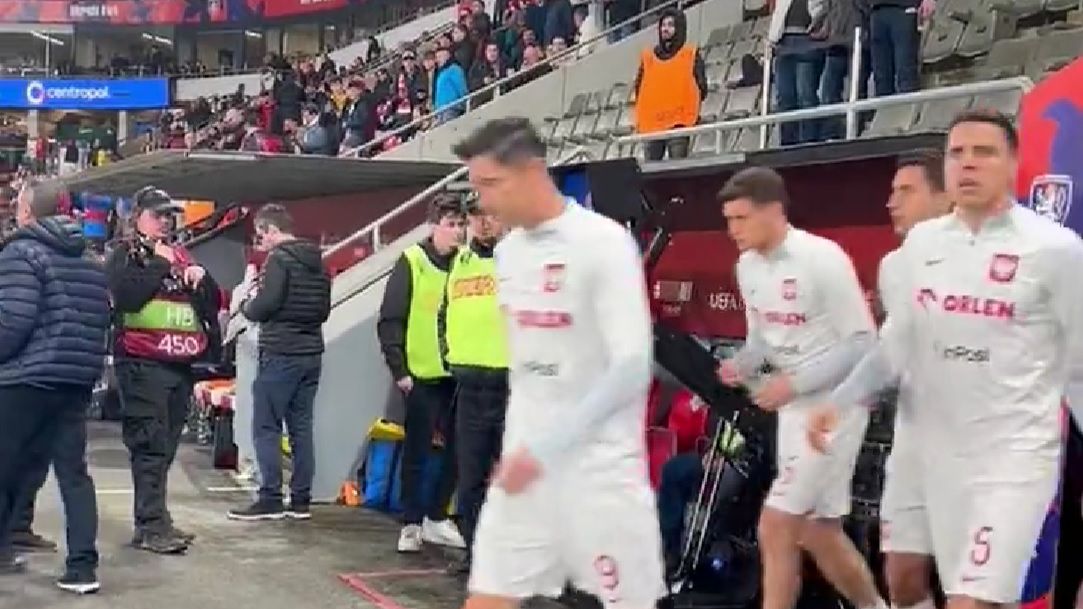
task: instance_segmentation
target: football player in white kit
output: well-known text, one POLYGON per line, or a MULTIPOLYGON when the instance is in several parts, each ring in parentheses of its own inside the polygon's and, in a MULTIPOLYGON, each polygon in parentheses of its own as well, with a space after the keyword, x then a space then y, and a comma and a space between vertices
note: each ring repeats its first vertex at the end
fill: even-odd
MULTIPOLYGON (((907 523, 917 518, 920 523, 925 517, 925 502, 922 490, 921 441, 912 430, 912 407, 909 403, 911 391, 904 378, 900 383, 894 425, 894 441, 886 467, 887 474, 881 507, 881 549, 885 554, 885 573, 892 605, 898 609, 935 609, 930 583, 931 573, 931 546, 923 535, 915 539, 913 535, 922 533, 925 528, 907 523)), ((922 150, 899 159, 887 206, 895 232, 902 238, 916 223, 949 213, 951 206, 944 189, 944 158, 940 150, 922 150)), ((878 275, 879 293, 882 302, 895 301, 892 266, 899 258, 893 250, 882 259, 878 275)))
POLYGON ((921 438, 925 519, 893 522, 891 536, 928 540, 951 609, 985 609, 1018 603, 1038 536, 1059 482, 1063 425, 1062 396, 1075 394, 1083 367, 1083 243, 1076 234, 1015 203, 1012 188, 1017 169, 1018 136, 1010 119, 999 113, 976 110, 960 114, 949 129, 945 162, 946 184, 955 212, 914 226, 892 264, 893 293, 880 341, 813 417, 809 437, 812 445, 830 449, 836 417, 856 409, 876 391, 905 375, 911 392, 912 432, 921 438), (900 531, 903 526, 921 526, 919 531, 900 531))
POLYGON ((645 436, 646 399, 652 364, 652 331, 640 253, 628 229, 565 198, 552 181, 545 162, 545 144, 525 118, 502 118, 488 122, 455 147, 455 153, 466 162, 480 205, 513 228, 495 250, 499 297, 508 325, 510 394, 502 454, 478 520, 467 609, 507 609, 532 596, 558 596, 568 581, 615 609, 651 609, 664 594, 662 556, 654 497, 647 478, 645 436))
POLYGON ((852 473, 869 417, 857 408, 847 413, 837 447, 828 455, 811 450, 806 440, 806 422, 812 408, 820 403, 875 342, 875 326, 850 258, 835 242, 792 227, 785 216, 789 200, 782 178, 771 169, 753 167, 734 175, 718 193, 728 231, 741 253, 735 271, 746 310, 748 332, 745 345, 732 360, 725 360, 719 367, 719 378, 728 385, 750 384, 753 400, 762 410, 778 411, 777 474, 760 517, 759 536, 764 569, 763 609, 793 609, 801 587, 802 547, 812 556, 827 579, 858 609, 885 608, 866 562, 842 529, 840 518, 850 513, 852 473), (753 381, 765 363, 774 370, 761 384, 753 381))

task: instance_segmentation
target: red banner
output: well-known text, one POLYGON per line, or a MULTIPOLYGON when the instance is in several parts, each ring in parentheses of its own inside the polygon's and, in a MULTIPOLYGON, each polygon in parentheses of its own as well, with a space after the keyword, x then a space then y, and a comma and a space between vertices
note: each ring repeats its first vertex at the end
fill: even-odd
POLYGON ((286 17, 342 8, 363 0, 0 0, 0 23, 107 23, 121 25, 157 25, 235 23, 252 23, 267 18, 286 17))

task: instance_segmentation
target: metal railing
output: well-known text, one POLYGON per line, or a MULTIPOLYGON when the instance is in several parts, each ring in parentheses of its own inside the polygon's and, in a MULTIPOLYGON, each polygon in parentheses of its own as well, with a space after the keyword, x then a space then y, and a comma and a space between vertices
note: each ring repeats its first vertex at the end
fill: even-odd
POLYGON ((445 107, 436 109, 432 112, 360 145, 341 152, 339 156, 346 157, 359 156, 381 145, 388 140, 414 130, 421 130, 421 126, 436 119, 436 117, 449 108, 462 107, 466 113, 471 110, 471 103, 483 99, 487 102, 501 95, 501 89, 510 84, 519 84, 525 74, 562 63, 567 60, 577 61, 590 55, 597 44, 614 33, 647 17, 673 7, 681 8, 687 0, 666 0, 666 1, 604 30, 586 41, 581 42, 552 57, 548 57, 531 67, 500 79, 481 88, 445 107), (579 52, 588 48, 587 53, 580 57, 579 52))
POLYGON ((746 128, 759 128, 759 148, 766 149, 769 142, 769 128, 775 125, 805 120, 844 116, 846 123, 845 140, 852 140, 858 136, 859 116, 861 112, 910 104, 942 100, 963 96, 973 96, 1021 90, 1024 94, 1035 86, 1032 80, 1024 76, 923 90, 883 97, 859 99, 860 81, 855 75, 862 73, 862 28, 855 28, 851 52, 849 89, 846 102, 775 113, 770 113, 772 71, 774 50, 769 41, 765 41, 763 65, 763 81, 759 116, 728 120, 646 134, 636 134, 615 138, 617 146, 623 146, 678 137, 688 137, 715 133, 715 154, 723 154, 724 133, 746 128))
MULTIPOLYGON (((466 165, 457 168, 439 180, 401 204, 324 251, 322 258, 326 259, 355 242, 365 237, 369 237, 372 245, 373 253, 377 252, 385 245, 382 241, 381 227, 455 183, 467 173, 466 165)), ((583 147, 577 147, 556 161, 553 165, 562 165, 584 157, 589 157, 590 153, 583 147)))

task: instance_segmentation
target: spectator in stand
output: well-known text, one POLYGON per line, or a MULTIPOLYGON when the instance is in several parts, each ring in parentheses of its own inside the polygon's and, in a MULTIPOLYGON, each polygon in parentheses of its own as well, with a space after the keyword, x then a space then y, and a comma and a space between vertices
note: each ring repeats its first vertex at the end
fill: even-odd
POLYGON ((936 0, 867 0, 871 6, 870 23, 870 51, 872 68, 877 96, 884 96, 915 91, 919 88, 919 56, 921 36, 918 25, 931 17, 936 7, 936 0))
MULTIPOLYGON (((825 60, 825 53, 822 42, 814 39, 810 34, 811 28, 824 16, 825 0, 777 0, 770 22, 768 35, 775 48, 775 72, 777 96, 777 111, 782 112, 815 107, 820 104, 819 91, 825 60)), ((823 121, 815 118, 803 121, 783 123, 780 127, 780 142, 783 146, 820 141, 821 137, 820 128, 823 121)))
POLYGON ((319 69, 322 78, 326 79, 333 76, 337 73, 337 68, 335 62, 329 57, 328 50, 325 50, 320 58, 319 69))
POLYGON ((523 34, 526 30, 526 14, 524 10, 517 10, 512 12, 504 23, 504 28, 496 33, 495 37, 500 46, 501 52, 507 66, 512 67, 517 66, 521 58, 522 45, 521 45, 523 34))
POLYGON ((561 55, 568 50, 568 45, 566 41, 563 37, 555 37, 550 43, 546 52, 547 57, 551 59, 551 65, 558 67, 566 64, 574 59, 574 55, 561 55))
POLYGON ((342 80, 338 78, 334 78, 329 83, 329 88, 328 101, 336 114, 341 114, 348 103, 349 99, 342 80))
POLYGON ((431 103, 434 98, 435 91, 436 73, 438 68, 436 59, 436 55, 434 51, 426 51, 423 56, 422 61, 422 67, 424 71, 425 87, 424 95, 426 100, 431 103))
POLYGON ((596 45, 587 43, 597 37, 601 32, 597 26, 597 22, 590 13, 590 4, 580 4, 575 7, 573 14, 576 26, 576 36, 574 44, 579 45, 583 45, 576 54, 576 58, 581 58, 590 54, 596 45))
POLYGON ((474 40, 479 43, 489 40, 492 34, 493 27, 492 20, 486 11, 484 2, 481 0, 474 0, 472 4, 472 12, 470 24, 470 33, 474 40))
MULTIPOLYGON (((418 99, 417 92, 411 89, 405 75, 400 73, 397 84, 395 97, 391 101, 391 129, 397 129, 403 127, 422 115, 421 109, 424 101, 418 99)), ((407 139, 412 136, 412 132, 400 134, 401 139, 407 139)))
POLYGON ((393 82, 389 71, 385 68, 377 69, 375 86, 372 89, 373 93, 378 100, 385 101, 392 97, 393 82))
MULTIPOLYGON (((662 12, 658 25, 659 43, 652 49, 644 49, 634 87, 636 131, 641 134, 660 132, 675 128, 693 126, 698 120, 700 105, 707 92, 707 82, 704 65, 696 47, 687 42, 687 23, 683 12, 675 9, 667 9, 662 12)), ((689 150, 689 137, 677 137, 666 140, 654 140, 646 144, 645 155, 648 160, 661 160, 667 151, 670 159, 687 157, 689 150)))
POLYGON ((325 113, 319 112, 319 106, 310 103, 305 105, 301 112, 302 125, 299 134, 298 142, 301 154, 321 154, 327 156, 335 156, 338 152, 338 144, 326 124, 325 113))
POLYGON ((282 152, 282 141, 266 132, 260 125, 260 119, 257 113, 252 112, 247 116, 245 123, 245 134, 241 140, 239 150, 249 152, 274 153, 282 152))
POLYGON ((546 17, 543 42, 547 47, 556 38, 562 38, 566 41, 573 39, 577 30, 573 15, 573 10, 570 0, 548 0, 546 10, 546 17))
MULTIPOLYGON (((476 91, 505 77, 505 71, 499 48, 495 42, 490 42, 486 44, 483 57, 472 66, 469 76, 470 91, 476 91)), ((479 99, 477 103, 484 103, 492 98, 490 94, 486 99, 479 99)))
MULTIPOLYGON (((606 29, 612 28, 636 16, 640 11, 640 0, 604 0, 606 15, 606 29)), ((608 39, 611 44, 631 35, 637 30, 637 23, 631 22, 609 33, 608 39)))
MULTIPOLYGON (((860 27, 863 38, 861 68, 858 78, 858 98, 866 98, 868 93, 868 82, 871 70, 868 46, 868 11, 867 0, 828 0, 822 26, 814 28, 813 38, 823 40, 826 45, 826 55, 821 87, 822 103, 830 105, 843 102, 846 78, 849 73, 853 49, 855 28, 860 27)), ((823 119, 821 125, 821 134, 824 139, 841 139, 845 137, 845 117, 832 117, 823 119)))
POLYGON ((516 70, 520 70, 524 69, 526 49, 533 46, 540 52, 541 48, 538 39, 533 30, 526 29, 522 31, 522 38, 513 49, 513 53, 510 58, 509 65, 516 70))
POLYGON ((534 33, 535 40, 543 40, 544 38, 547 19, 547 8, 544 0, 530 0, 525 10, 525 15, 526 27, 534 33))
POLYGON ((275 86, 272 93, 273 100, 275 104, 274 118, 271 127, 271 133, 280 133, 282 123, 288 118, 299 120, 302 106, 305 102, 305 91, 296 81, 293 72, 286 72, 275 86))
POLYGON ((368 44, 365 55, 365 63, 371 63, 377 60, 382 55, 382 49, 378 41, 375 36, 368 36, 368 44))
POLYGON ((438 114, 437 120, 438 124, 447 122, 463 114, 465 110, 464 105, 458 102, 469 94, 465 73, 462 67, 452 59, 449 49, 439 49, 436 55, 438 70, 436 74, 434 105, 435 110, 438 114))
POLYGON ((405 85, 406 90, 410 93, 410 98, 412 102, 416 102, 418 98, 418 93, 424 92, 427 88, 425 73, 418 65, 415 51, 411 50, 407 50, 402 53, 402 61, 396 85, 396 92, 397 96, 402 85, 405 85))
POLYGON ((452 30, 452 39, 451 50, 453 59, 464 71, 469 70, 472 66, 477 53, 474 43, 468 36, 467 30, 462 25, 456 25, 452 30))
POLYGON ((348 87, 349 100, 342 113, 341 129, 344 134, 342 145, 345 148, 354 148, 360 146, 372 138, 375 132, 375 126, 374 122, 375 110, 371 102, 371 97, 365 93, 365 84, 359 80, 353 80, 348 87))

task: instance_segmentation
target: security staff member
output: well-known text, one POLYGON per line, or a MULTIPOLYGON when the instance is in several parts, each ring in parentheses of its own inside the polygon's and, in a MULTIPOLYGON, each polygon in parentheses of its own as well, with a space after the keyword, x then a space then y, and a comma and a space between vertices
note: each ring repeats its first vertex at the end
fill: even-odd
POLYGON ((474 198, 468 205, 468 221, 471 238, 469 245, 462 247, 452 259, 439 320, 442 353, 457 384, 456 403, 456 437, 458 468, 458 501, 460 509, 460 525, 468 552, 465 560, 453 563, 448 570, 453 574, 469 573, 470 555, 478 515, 485 496, 488 478, 500 454, 508 392, 508 359, 504 320, 497 301, 495 267, 493 251, 504 230, 497 218, 482 212, 474 198))
POLYGON ((177 214, 183 209, 166 193, 150 186, 134 194, 134 238, 117 244, 105 266, 114 305, 115 329, 114 359, 121 400, 123 440, 130 453, 134 491, 134 547, 156 553, 171 554, 184 552, 194 537, 176 528, 166 506, 168 472, 174 460, 187 416, 193 381, 191 365, 220 343, 218 320, 220 293, 215 282, 184 248, 167 241, 177 214))
POLYGON ((438 341, 437 318, 451 259, 463 239, 464 221, 461 203, 457 197, 447 195, 434 198, 427 217, 433 228, 431 237, 407 249, 394 267, 387 284, 377 326, 377 334, 389 369, 406 402, 405 433, 401 470, 404 517, 397 548, 399 552, 419 552, 423 542, 463 548, 463 540, 457 528, 446 515, 455 484, 455 431, 452 418, 455 385, 442 359, 438 341), (437 491, 430 498, 423 488, 426 461, 432 452, 434 432, 440 431, 445 441, 437 491))

